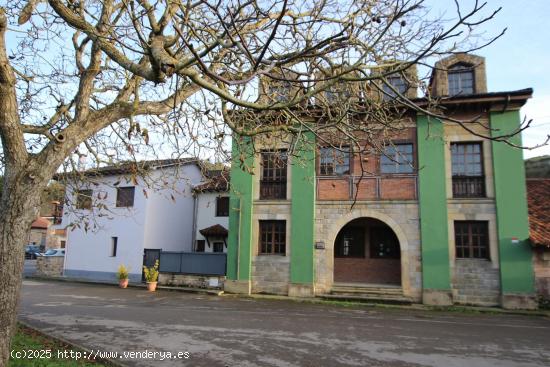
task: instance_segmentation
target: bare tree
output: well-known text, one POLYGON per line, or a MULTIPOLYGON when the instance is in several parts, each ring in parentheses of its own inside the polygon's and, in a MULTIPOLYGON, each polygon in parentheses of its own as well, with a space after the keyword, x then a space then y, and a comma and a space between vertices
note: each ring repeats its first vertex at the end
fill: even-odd
MULTIPOLYGON (((417 67, 426 69, 434 59, 457 52, 474 50, 494 41, 502 32, 486 37, 475 33, 499 11, 486 9, 486 4, 475 1, 469 9, 462 9, 456 0, 453 16, 435 14, 425 7, 422 0, 313 0, 309 1, 203 0, 178 1, 174 0, 11 0, 5 2, 0 17, 0 129, 2 152, 0 157, 4 178, 0 210, 0 359, 4 365, 9 357, 9 343, 14 330, 23 263, 23 241, 39 207, 41 192, 58 170, 77 171, 84 156, 88 167, 156 157, 216 157, 216 162, 227 162, 231 136, 267 137, 281 133, 296 137, 308 130, 325 140, 329 131, 334 137, 368 137, 373 147, 380 146, 384 135, 379 127, 390 130, 400 128, 406 110, 413 109, 437 116, 443 116, 434 106, 438 101, 424 100, 421 104, 387 82, 391 75, 402 75, 423 92, 427 92, 426 77, 418 77, 410 71, 417 67)), ((338 147, 338 141, 327 142, 338 147)))

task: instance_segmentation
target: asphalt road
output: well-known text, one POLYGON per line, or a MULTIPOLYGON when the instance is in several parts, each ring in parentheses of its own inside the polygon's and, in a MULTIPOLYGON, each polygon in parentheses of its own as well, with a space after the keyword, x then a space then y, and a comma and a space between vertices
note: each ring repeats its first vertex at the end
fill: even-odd
POLYGON ((189 359, 159 360, 159 355, 154 359, 127 359, 122 361, 131 366, 337 366, 416 366, 467 367, 550 366, 550 319, 535 316, 499 315, 434 312, 359 307, 350 308, 325 304, 311 304, 280 300, 239 298, 232 296, 221 297, 164 291, 149 293, 142 289, 120 289, 110 286, 24 280, 20 309, 20 319, 38 328, 93 349, 120 353, 134 351, 152 351, 189 352, 189 359))

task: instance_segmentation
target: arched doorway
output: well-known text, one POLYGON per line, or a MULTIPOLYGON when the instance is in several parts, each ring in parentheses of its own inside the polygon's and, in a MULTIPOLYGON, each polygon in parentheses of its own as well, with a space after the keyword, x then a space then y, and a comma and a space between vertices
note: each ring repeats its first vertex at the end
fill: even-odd
POLYGON ((364 217, 355 219, 346 224, 339 232, 334 243, 334 283, 357 283, 361 284, 401 286, 401 251, 398 237, 388 225, 377 219, 364 217))

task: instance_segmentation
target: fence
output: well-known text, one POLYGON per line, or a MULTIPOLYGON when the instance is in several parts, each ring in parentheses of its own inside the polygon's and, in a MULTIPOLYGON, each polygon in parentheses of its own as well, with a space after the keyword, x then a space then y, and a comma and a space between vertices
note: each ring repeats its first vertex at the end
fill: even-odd
POLYGON ((188 274, 226 276, 226 253, 206 253, 184 252, 176 252, 160 251, 159 267, 159 271, 167 273, 188 274))

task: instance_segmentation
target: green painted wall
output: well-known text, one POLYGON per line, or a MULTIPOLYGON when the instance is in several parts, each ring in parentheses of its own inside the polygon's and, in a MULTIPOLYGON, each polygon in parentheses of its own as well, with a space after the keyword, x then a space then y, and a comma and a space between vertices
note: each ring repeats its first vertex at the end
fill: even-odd
POLYGON ((296 145, 295 154, 292 158, 291 169, 291 216, 290 279, 291 283, 313 283, 314 279, 314 242, 315 220, 315 194, 316 190, 315 185, 315 137, 313 133, 308 133, 301 136, 300 139, 296 145))
MULTIPOLYGON (((495 188, 495 196, 497 212, 497 229, 499 241, 499 252, 502 293, 534 293, 534 275, 532 265, 532 254, 528 239, 529 235, 528 214, 527 208, 525 174, 522 150, 511 146, 503 142, 492 141, 493 169, 495 188), (516 244, 512 243, 513 236, 520 241, 516 244)), ((519 111, 508 111, 504 112, 490 112, 492 135, 497 136, 511 132, 518 128, 520 121, 519 111)), ((509 139, 512 144, 521 145, 521 136, 517 135, 509 139)))
POLYGON ((422 266, 423 288, 427 290, 431 289, 438 290, 450 290, 450 274, 448 240, 447 205, 445 163, 445 149, 443 124, 438 120, 431 119, 426 116, 417 116, 417 143, 419 170, 419 197, 420 221, 422 266))
POLYGON ((249 138, 244 138, 234 137, 232 147, 232 163, 230 175, 231 180, 228 245, 227 254, 227 278, 231 280, 249 280, 251 275, 251 259, 253 191, 253 175, 251 174, 254 161, 253 149, 249 138))

